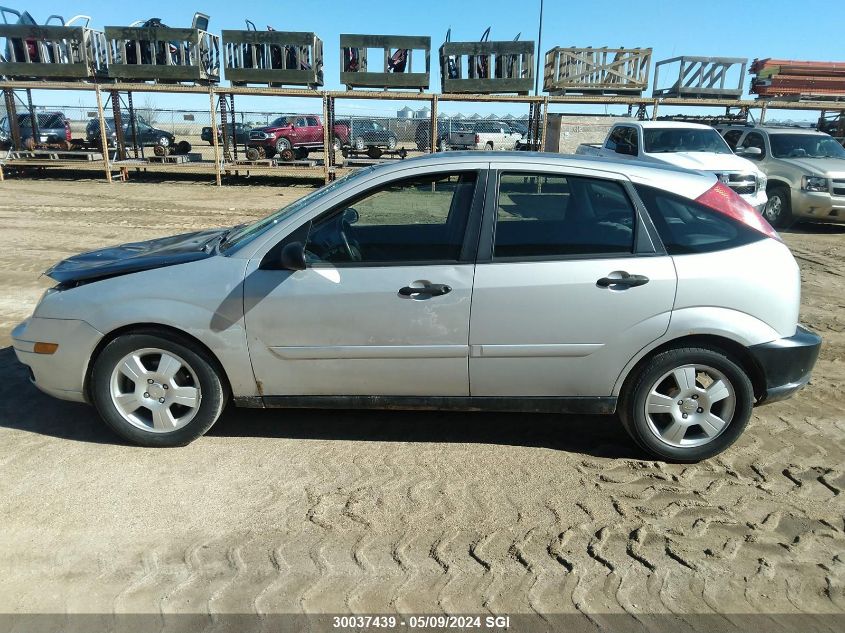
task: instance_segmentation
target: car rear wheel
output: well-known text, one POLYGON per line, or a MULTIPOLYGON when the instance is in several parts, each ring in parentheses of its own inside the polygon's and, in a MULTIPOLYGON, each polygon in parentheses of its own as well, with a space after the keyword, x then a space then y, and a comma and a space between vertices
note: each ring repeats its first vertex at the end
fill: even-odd
POLYGON ((794 222, 791 207, 791 196, 789 188, 781 186, 770 189, 768 196, 768 200, 763 213, 766 220, 773 226, 777 228, 789 228, 794 222))
POLYGON ((332 147, 333 151, 338 152, 336 151, 341 151, 343 145, 341 140, 339 137, 335 136, 333 139, 332 147))
POLYGON ((166 148, 170 146, 170 140, 168 136, 162 135, 157 139, 156 144, 162 147, 166 148))
POLYGON ((397 143, 397 139, 393 136, 389 136, 387 139, 387 147, 392 150, 396 148, 397 143))
POLYGON ((493 149, 493 143, 491 142, 487 142, 485 147, 487 151, 492 151, 493 149))
POLYGON ((120 336, 109 342, 96 359, 91 378, 91 393, 94 404, 104 421, 119 435, 136 444, 153 447, 182 446, 203 435, 218 419, 228 397, 228 390, 213 361, 198 347, 173 335, 158 333, 134 333, 120 336))
POLYGON ((360 136, 354 139, 354 147, 356 151, 363 151, 365 148, 365 143, 363 137, 360 136))
POLYGON ((749 378, 740 366, 720 350, 698 347, 669 350, 658 354, 646 363, 637 374, 631 377, 623 390, 619 410, 620 418, 627 431, 642 448, 659 458, 679 462, 693 462, 712 457, 725 450, 741 435, 750 417, 753 404, 753 388, 749 378))

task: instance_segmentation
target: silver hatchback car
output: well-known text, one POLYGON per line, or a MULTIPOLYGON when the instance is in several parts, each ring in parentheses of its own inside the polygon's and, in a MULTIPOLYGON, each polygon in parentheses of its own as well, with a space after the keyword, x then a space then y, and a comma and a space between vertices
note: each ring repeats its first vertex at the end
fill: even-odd
POLYGON ((117 246, 69 258, 46 272, 59 284, 46 292, 32 316, 13 331, 15 352, 41 390, 60 398, 93 403, 105 421, 125 439, 147 446, 182 446, 209 430, 229 400, 246 407, 391 407, 611 414, 616 412, 635 441, 655 457, 693 462, 716 454, 732 444, 746 427, 753 406, 787 397, 807 383, 822 340, 797 324, 800 297, 799 270, 789 250, 757 212, 712 175, 610 160, 540 154, 471 152, 436 155, 358 171, 318 190, 254 224, 117 246))

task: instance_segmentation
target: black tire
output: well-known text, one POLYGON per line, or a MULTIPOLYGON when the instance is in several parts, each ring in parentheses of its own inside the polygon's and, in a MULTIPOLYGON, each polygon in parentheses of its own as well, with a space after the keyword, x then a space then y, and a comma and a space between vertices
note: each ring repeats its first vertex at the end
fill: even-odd
POLYGON ((372 159, 377 159, 381 157, 383 152, 379 147, 373 146, 369 146, 367 149, 367 156, 372 159))
POLYGON ((641 448, 654 456, 668 461, 686 463, 708 459, 722 452, 734 443, 746 427, 753 408, 754 394, 752 383, 742 367, 721 350, 702 347, 672 349, 659 353, 646 362, 627 379, 620 398, 618 411, 621 422, 628 433, 641 448), (652 385, 666 373, 687 364, 697 364, 706 365, 722 373, 734 389, 735 395, 734 413, 724 429, 707 443, 697 446, 677 447, 665 442, 651 429, 645 412, 646 404, 652 385))
POLYGON ((768 194, 769 199, 764 210, 763 214, 766 220, 775 228, 790 228, 795 222, 791 207, 791 192, 789 188, 785 186, 776 186, 769 189, 768 194))
POLYGON ((488 141, 485 146, 486 151, 492 151, 493 149, 493 143, 488 141))
POLYGON ((206 433, 219 417, 229 397, 228 385, 221 376, 216 362, 201 348, 189 341, 171 333, 146 331, 118 336, 104 347, 95 361, 91 376, 90 391, 94 405, 105 422, 120 436, 135 444, 150 447, 170 447, 183 446, 206 433), (154 432, 144 430, 126 420, 119 412, 112 400, 110 389, 111 376, 116 364, 128 354, 146 348, 156 348, 178 355, 191 367, 199 383, 201 397, 196 415, 183 426, 171 432, 154 432))

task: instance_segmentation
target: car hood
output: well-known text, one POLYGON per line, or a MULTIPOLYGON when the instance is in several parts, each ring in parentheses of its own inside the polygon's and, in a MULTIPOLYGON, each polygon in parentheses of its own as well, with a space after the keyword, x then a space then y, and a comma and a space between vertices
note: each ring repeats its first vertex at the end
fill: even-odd
POLYGON ((46 271, 45 275, 61 283, 80 281, 87 281, 200 260, 210 257, 214 251, 205 247, 211 240, 227 232, 230 229, 213 229, 109 247, 80 254, 61 261, 46 271))
POLYGON ((785 158, 780 160, 787 164, 797 167, 803 170, 808 174, 821 174, 830 175, 834 177, 845 177, 845 159, 829 158, 785 158))
POLYGON ((253 131, 265 132, 269 133, 276 132, 288 126, 263 126, 261 127, 255 127, 250 129, 251 133, 253 131))
POLYGON ((749 160, 732 154, 721 154, 706 152, 669 152, 648 154, 653 159, 686 169, 712 172, 729 171, 738 171, 760 173, 759 168, 749 160))

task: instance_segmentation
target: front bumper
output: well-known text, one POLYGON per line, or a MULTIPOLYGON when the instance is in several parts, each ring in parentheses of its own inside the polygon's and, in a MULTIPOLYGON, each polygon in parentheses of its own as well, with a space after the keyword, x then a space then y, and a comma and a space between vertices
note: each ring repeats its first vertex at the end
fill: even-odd
POLYGON ((14 328, 12 335, 13 346, 18 360, 29 368, 33 384, 42 391, 60 399, 85 402, 84 385, 88 363, 96 346, 104 335, 84 321, 78 320, 32 317, 14 328), (36 342, 58 343, 58 349, 52 354, 40 354, 33 351, 36 342))
POLYGON ((845 196, 835 196, 828 192, 811 192, 793 188, 791 197, 793 217, 809 219, 816 219, 821 221, 845 223, 845 196))
POLYGON ((754 207, 761 215, 767 205, 768 197, 764 189, 752 194, 741 194, 740 197, 754 207))
POLYGON ((788 398, 804 386, 809 381, 813 367, 818 357, 822 341, 820 336, 798 325, 795 335, 766 343, 749 347, 748 349, 764 375, 765 387, 763 393, 758 395, 757 405, 766 404, 788 398))

